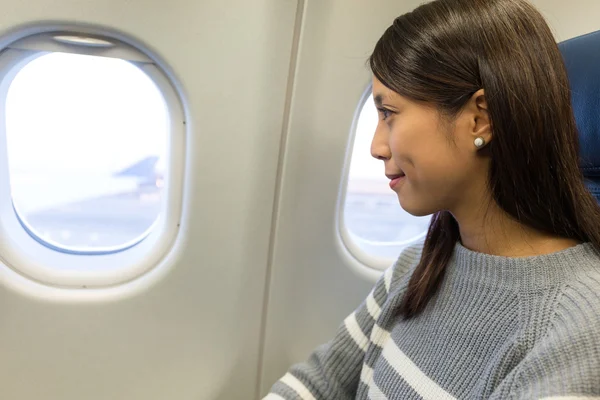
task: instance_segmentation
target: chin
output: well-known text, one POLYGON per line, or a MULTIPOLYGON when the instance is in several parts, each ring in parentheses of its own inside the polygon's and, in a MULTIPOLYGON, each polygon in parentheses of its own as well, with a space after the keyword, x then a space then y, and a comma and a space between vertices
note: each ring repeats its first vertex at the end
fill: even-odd
POLYGON ((419 204, 419 202, 408 201, 404 200, 404 201, 399 197, 399 201, 401 208, 409 214, 416 217, 422 217, 430 215, 434 213, 439 210, 433 209, 423 204, 419 204))
POLYGON ((407 209, 403 208, 406 212, 415 217, 424 217, 433 214, 432 212, 420 209, 415 210, 413 209, 407 209))

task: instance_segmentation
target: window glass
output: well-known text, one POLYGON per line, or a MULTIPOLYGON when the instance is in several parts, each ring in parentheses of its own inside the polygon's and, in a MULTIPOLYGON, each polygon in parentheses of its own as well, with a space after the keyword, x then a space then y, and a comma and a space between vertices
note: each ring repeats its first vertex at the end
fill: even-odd
POLYGON ((20 68, 10 85, 5 103, 7 147, 12 200, 19 219, 33 237, 58 250, 81 251, 114 251, 128 246, 144 238, 160 216, 165 173, 165 160, 170 130, 168 110, 161 92, 149 77, 134 64, 121 59, 64 53, 45 53, 20 68))
POLYGON ((371 95, 362 107, 357 124, 353 149, 344 209, 344 224, 353 242, 370 255, 387 258, 395 258, 406 245, 423 237, 427 230, 431 216, 415 217, 404 211, 399 204, 397 196, 389 187, 389 180, 384 176, 385 170, 382 161, 374 159, 370 153, 371 141, 377 125, 378 115, 371 95))

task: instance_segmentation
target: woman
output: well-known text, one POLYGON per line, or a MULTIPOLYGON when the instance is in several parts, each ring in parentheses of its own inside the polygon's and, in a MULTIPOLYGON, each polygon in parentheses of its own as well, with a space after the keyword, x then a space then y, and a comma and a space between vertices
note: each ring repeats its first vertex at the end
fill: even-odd
POLYGON ((315 351, 306 363, 296 365, 275 385, 266 399, 550 399, 600 396, 600 207, 585 187, 578 166, 578 143, 566 72, 555 40, 543 17, 526 0, 436 0, 396 19, 377 44, 369 61, 373 76, 373 93, 380 117, 371 148, 373 156, 383 161, 392 189, 397 193, 401 207, 413 215, 434 215, 424 244, 405 250, 395 265, 385 273, 363 304, 344 321, 335 339, 315 351))

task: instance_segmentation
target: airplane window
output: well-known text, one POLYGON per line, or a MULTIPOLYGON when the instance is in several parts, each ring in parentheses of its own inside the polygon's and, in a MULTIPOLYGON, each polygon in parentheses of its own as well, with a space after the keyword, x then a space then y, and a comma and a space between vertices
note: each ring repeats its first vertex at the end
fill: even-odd
POLYGON ((353 148, 343 215, 345 228, 352 242, 368 255, 380 258, 394 259, 398 256, 401 249, 411 243, 424 237, 428 228, 431 216, 415 217, 404 211, 399 204, 397 196, 389 187, 389 181, 385 176, 383 162, 373 158, 370 153, 370 144, 377 124, 378 116, 371 94, 363 105, 357 122, 353 148))
POLYGON ((164 161, 168 146, 169 112, 161 92, 150 78, 133 63, 121 59, 78 54, 45 52, 22 67, 11 82, 5 104, 8 163, 13 206, 23 226, 37 240, 54 249, 70 251, 113 251, 132 246, 147 235, 161 214, 162 191, 166 174, 164 161))

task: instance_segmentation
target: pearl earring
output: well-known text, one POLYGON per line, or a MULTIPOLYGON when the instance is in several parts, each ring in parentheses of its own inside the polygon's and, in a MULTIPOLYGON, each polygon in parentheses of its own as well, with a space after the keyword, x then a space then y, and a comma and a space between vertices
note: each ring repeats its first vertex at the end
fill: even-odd
POLYGON ((477 137, 474 141, 474 145, 475 145, 477 149, 480 149, 486 145, 485 140, 481 137, 477 137))

